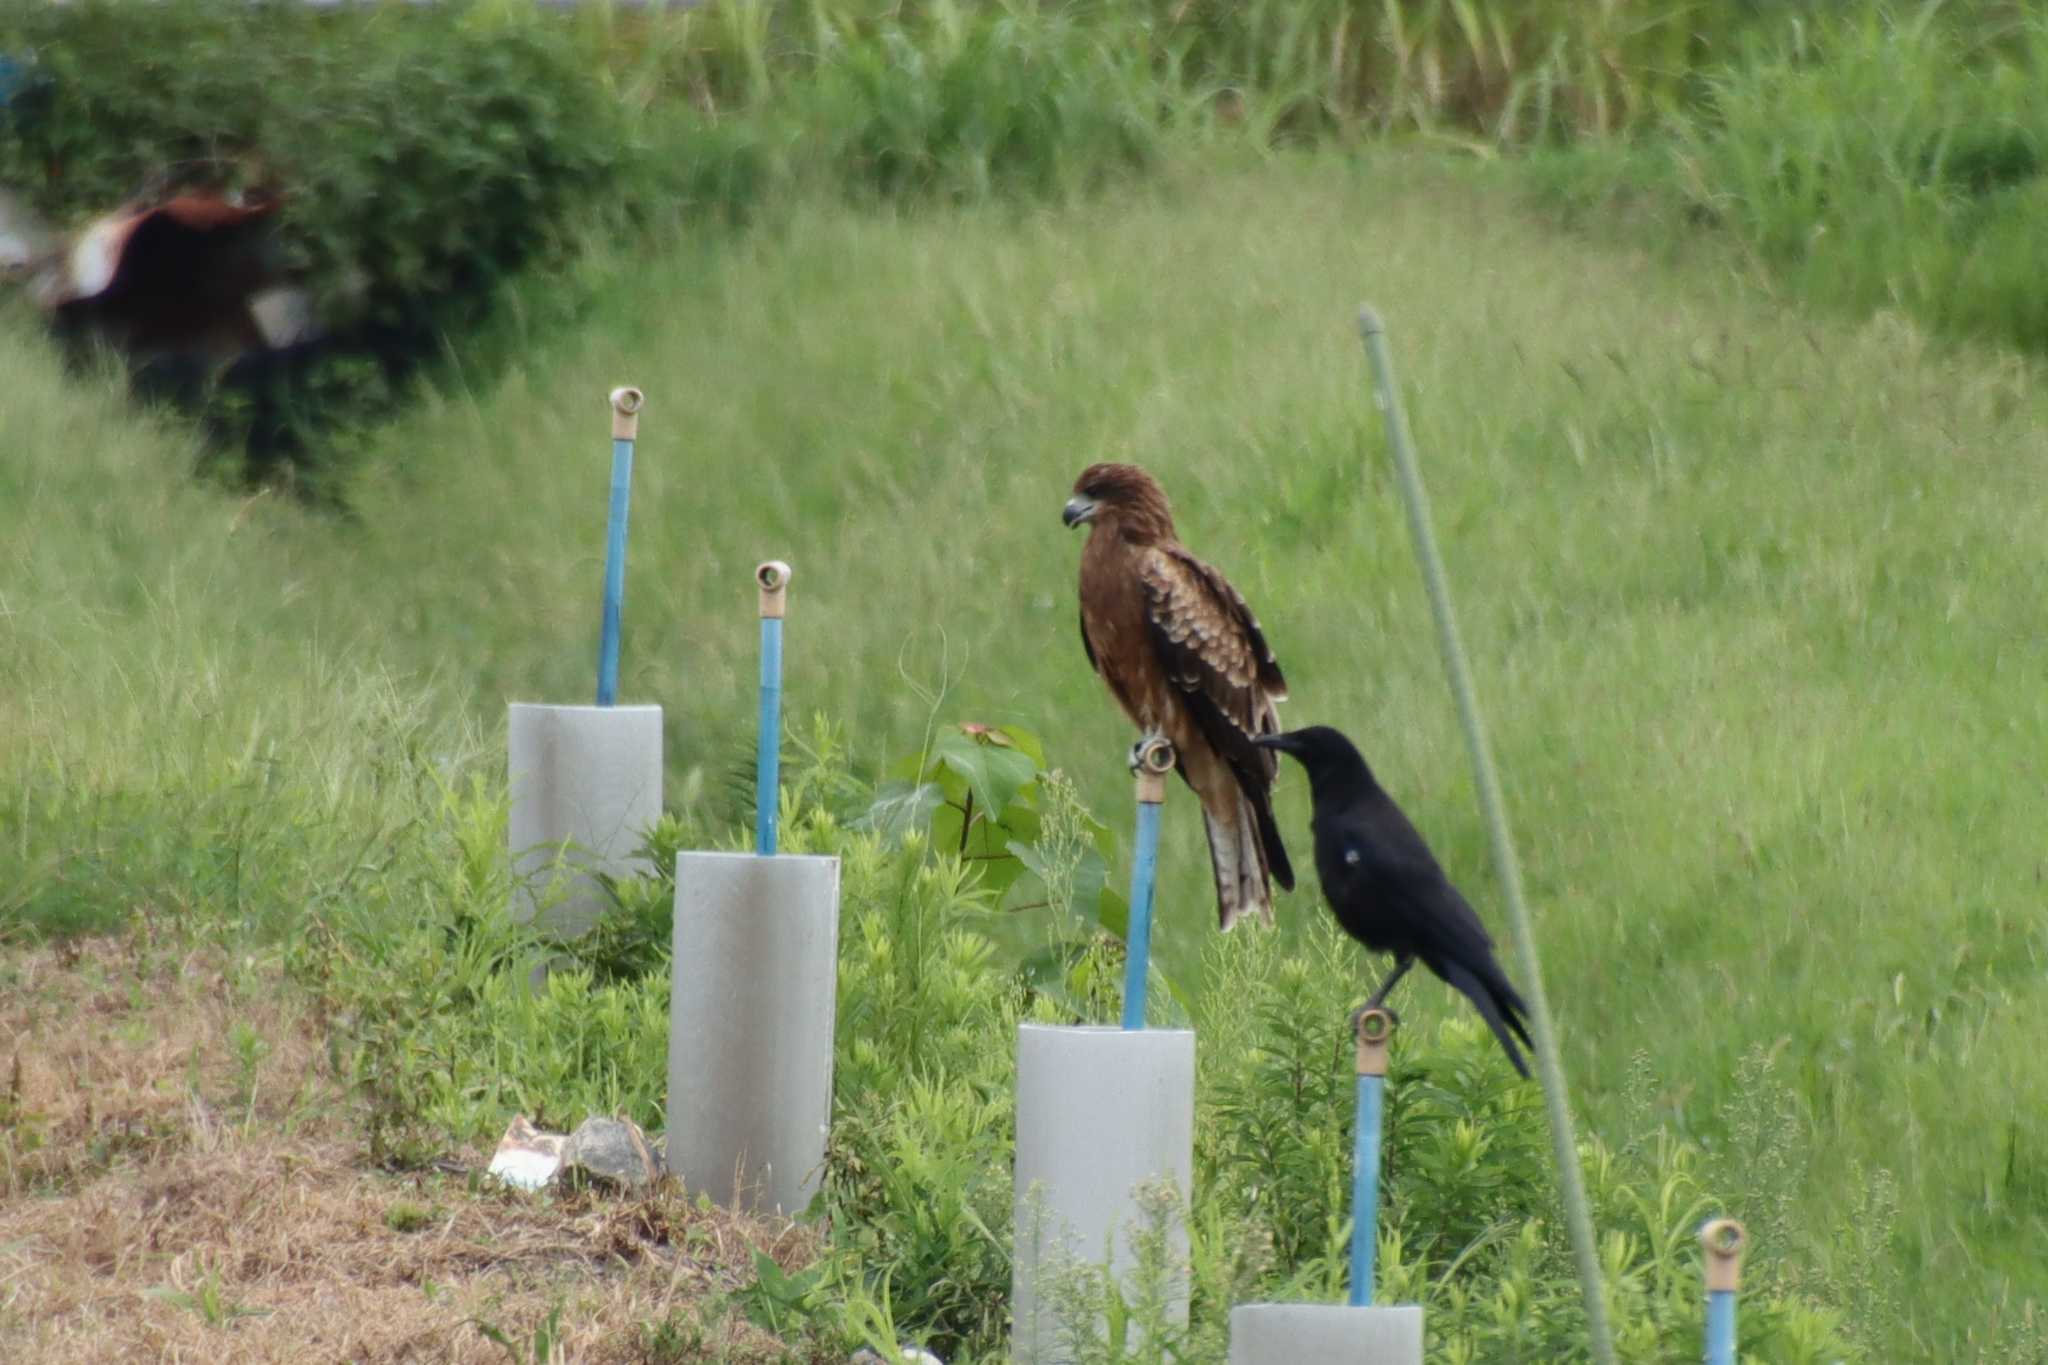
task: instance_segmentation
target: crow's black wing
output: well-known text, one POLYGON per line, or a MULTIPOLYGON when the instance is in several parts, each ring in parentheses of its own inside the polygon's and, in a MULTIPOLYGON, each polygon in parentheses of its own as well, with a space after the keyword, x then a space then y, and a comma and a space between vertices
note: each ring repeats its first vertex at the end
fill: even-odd
POLYGON ((1340 811, 1316 813, 1318 872, 1333 908, 1349 932, 1375 949, 1476 963, 1491 957, 1491 941, 1476 913, 1446 877, 1425 841, 1391 799, 1376 790, 1344 803, 1340 811))

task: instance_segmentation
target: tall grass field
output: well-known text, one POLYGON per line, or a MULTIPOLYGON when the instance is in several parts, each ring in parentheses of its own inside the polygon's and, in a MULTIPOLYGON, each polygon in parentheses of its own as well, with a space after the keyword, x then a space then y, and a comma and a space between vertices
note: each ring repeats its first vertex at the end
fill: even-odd
MULTIPOLYGON (((2048 1360, 2048 1014, 2045 377, 2048 21, 2029 6, 1420 0, 1141 4, 738 2, 654 15, 607 6, 132 6, 98 0, 0 13, 0 181, 34 213, 70 224, 173 169, 286 194, 277 243, 343 342, 268 392, 205 389, 180 412, 138 402, 110 359, 53 343, 17 290, 0 299, 0 1355, 22 1359, 294 1359, 314 1339, 353 1359, 833 1360, 915 1339, 954 1364, 1005 1359, 1015 1025, 1113 1017, 1123 941, 1093 888, 1129 878, 1130 729, 1082 657, 1065 496, 1094 459, 1136 460, 1164 481, 1186 542, 1246 593, 1289 678, 1283 722, 1346 728, 1503 940, 1488 846, 1353 319, 1364 302, 1385 317, 1520 848, 1623 1360, 1697 1359, 1702 1217, 1750 1224, 1744 1349, 1768 1362, 2048 1360), (745 847, 754 778, 755 563, 796 565, 786 633, 784 847, 843 857, 836 1109, 821 1198, 803 1223, 734 1221, 679 1194, 518 1200, 466 1178, 515 1112, 561 1129, 595 1110, 663 1121, 671 878, 627 879, 601 929, 564 949, 507 920, 505 704, 591 700, 610 448, 604 394, 643 386, 620 698, 667 708, 668 809, 648 848, 745 847), (890 799, 937 754, 986 761, 990 733, 1005 735, 1036 883, 890 799)), ((1277 811, 1304 881, 1260 924, 1219 936, 1195 802, 1166 798, 1152 1014, 1201 1036, 1194 1192, 1140 1235, 1154 1270, 1122 1286, 1086 1269, 1038 1288, 1073 1321, 1128 1317, 1148 1345, 1082 1340, 1082 1361, 1218 1361, 1231 1303, 1344 1295, 1351 1109, 1343 1021, 1383 969, 1331 928, 1309 869, 1306 784, 1284 764, 1277 811), (1191 1322, 1162 1322, 1163 1225, 1185 1222, 1191 1322)), ((1378 1256, 1380 1297, 1425 1305, 1431 1361, 1570 1361, 1588 1351, 1537 1099, 1434 977, 1403 985, 1378 1256)))
MULTIPOLYGON (((1635 247, 1620 233, 1566 234, 1533 214, 1518 166, 1387 151, 1251 154, 1169 154, 1153 180, 1084 199, 905 206, 800 196, 746 231, 706 228, 653 255, 597 252, 573 269, 589 304, 575 327, 525 339, 516 305, 497 322, 515 360, 488 383, 451 370, 349 468, 344 516, 193 481, 196 441, 177 420, 129 407, 112 375, 68 375, 24 312, 0 322, 0 921, 15 936, 106 930, 203 902, 234 943, 289 945, 338 915, 398 839, 414 759, 501 795, 505 703, 586 701, 594 683, 611 386, 643 386, 619 698, 667 708, 669 802, 692 838, 726 838, 747 804, 755 671, 752 565, 791 561, 785 695, 795 736, 836 726, 845 773, 870 779, 960 721, 1024 726, 1120 840, 1111 879, 1128 876, 1129 728, 1086 665, 1075 625, 1078 540, 1058 520, 1073 475, 1098 458, 1140 462, 1166 484, 1184 541, 1227 573, 1255 608, 1293 689, 1282 720, 1350 731, 1499 937, 1506 931, 1467 764, 1353 323, 1368 299, 1386 318, 1514 823, 1568 1074, 1586 1132, 1618 1151, 1653 1127, 1696 1147, 1713 1190, 1750 1221, 1778 1285, 1830 1305, 1868 1360, 2038 1359, 2048 1240, 2048 919, 2043 919, 2048 567, 2048 394, 2037 362, 1988 346, 1940 341, 1903 312, 1813 313, 1777 298, 1757 262, 1720 242, 1635 247)), ((1279 903, 1278 948, 1256 927, 1219 942, 1195 806, 1179 789, 1166 804, 1158 954, 1196 1018, 1236 955, 1305 953, 1365 992, 1380 965, 1329 939, 1312 877, 1279 903)), ((1410 979, 1401 1005, 1419 1051, 1464 1004, 1432 980, 1410 979)), ((1307 869, 1306 784, 1283 767, 1279 822, 1307 869)), ((490 826, 440 852, 455 880, 490 860, 490 826)))

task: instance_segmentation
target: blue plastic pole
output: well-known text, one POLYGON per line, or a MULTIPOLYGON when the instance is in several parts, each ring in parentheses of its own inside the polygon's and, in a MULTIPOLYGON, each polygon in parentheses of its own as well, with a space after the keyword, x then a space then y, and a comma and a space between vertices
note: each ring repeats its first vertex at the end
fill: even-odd
POLYGON ((1161 811, 1165 792, 1164 775, 1172 770, 1177 759, 1172 745, 1162 737, 1153 736, 1141 742, 1133 758, 1137 803, 1136 848, 1131 881, 1122 1026, 1126 1031, 1143 1029, 1149 969, 1151 928, 1161 811))
POLYGON ((1735 1297, 1734 1291, 1711 1291, 1708 1296, 1705 1365, 1734 1365, 1736 1332, 1735 1297))
POLYGON ((761 644, 757 769, 756 854, 768 857, 776 852, 779 799, 779 760, 782 677, 782 631, 786 589, 792 571, 786 563, 772 560, 757 567, 756 577, 760 590, 761 644))
POLYGON ((1373 1299, 1379 1181, 1382 1151, 1383 1107, 1387 1052, 1394 1018, 1382 1009, 1365 1010, 1355 1019, 1356 1053, 1356 1103, 1354 1145, 1353 1224, 1351 1249, 1349 1302, 1352 1307, 1371 1306, 1373 1299))
POLYGON ((1144 1028, 1153 896, 1160 825, 1161 804, 1141 799, 1137 808, 1137 846, 1131 885, 1122 1025, 1126 1031, 1144 1028))
POLYGON ((756 833, 758 854, 773 855, 776 849, 779 779, 779 727, 781 687, 782 619, 763 618, 761 622, 761 659, 756 833))
POLYGON ((1738 1291, 1741 1259, 1746 1245, 1746 1232, 1738 1221, 1723 1218, 1711 1221, 1702 1227, 1699 1238, 1705 1254, 1705 1278, 1708 1291, 1705 1354, 1706 1365, 1736 1365, 1736 1295, 1738 1291))
POLYGON ((614 390, 609 398, 613 411, 613 450, 596 705, 607 708, 615 703, 617 691, 628 518, 632 464, 637 431, 637 417, 644 400, 640 390, 628 387, 614 390))
POLYGON ((1376 1230, 1384 1076, 1359 1076, 1357 1080, 1354 1189, 1353 1194, 1354 1225, 1351 1249, 1351 1279, 1349 1301, 1355 1308, 1372 1304, 1376 1230))

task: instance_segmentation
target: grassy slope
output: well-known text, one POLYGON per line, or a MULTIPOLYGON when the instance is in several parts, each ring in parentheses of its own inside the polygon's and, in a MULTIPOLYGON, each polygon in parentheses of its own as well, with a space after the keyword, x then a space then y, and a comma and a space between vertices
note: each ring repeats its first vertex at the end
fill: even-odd
MULTIPOLYGON (((670 707, 672 795, 718 789, 747 746, 754 651, 749 568, 771 553, 794 561, 788 702, 846 720, 864 763, 916 747, 944 676, 940 719, 1014 720, 1041 731, 1099 809, 1122 821, 1126 730, 1083 665, 1073 623, 1074 539, 1056 521, 1071 475, 1101 455, 1139 460, 1167 480, 1186 540, 1226 569, 1258 609, 1294 685, 1288 717, 1351 729, 1496 926, 1500 922, 1461 746, 1350 323, 1364 296, 1387 314, 1512 805, 1572 1072, 1597 1127, 1639 1048, 1682 1124, 1716 1138, 1740 1117, 1737 1059, 1766 1046, 1806 1101, 1808 1227, 1851 1209, 1873 1166, 1900 1178, 1899 1266, 1925 1277, 1911 1310, 1930 1340, 1951 1341, 2007 1275, 2035 1297, 2048 1287, 2030 1249, 2048 1232, 2048 1082, 2030 1038, 2044 1002, 2038 808, 2047 740, 2040 477, 2048 391, 2009 356, 1930 352, 1904 324, 1811 322, 1773 305, 1718 260, 1672 261, 1560 238, 1527 221, 1507 184, 1381 159, 1175 174, 1164 189, 1069 210, 887 218, 814 210, 739 243, 710 238, 606 279, 594 324, 488 393, 450 395, 391 434, 348 527, 181 488, 176 438, 61 406, 47 356, 0 332, 6 403, 0 487, 0 803, 48 799, 28 775, 61 754, 73 784, 141 790, 151 774, 265 742, 303 772, 338 772, 364 712, 357 663, 441 680, 436 709, 490 728, 508 698, 582 701, 590 686, 605 477, 603 390, 628 380, 650 391, 637 476, 623 697, 670 707)), ((1163 911, 1169 963, 1187 964, 1211 913, 1197 826, 1171 803, 1163 911)), ((81 836, 35 821, 7 842, 39 880, 81 836)), ((1290 780, 1282 820, 1306 853, 1304 791, 1290 780)), ((84 911, 32 889, 14 894, 52 915, 84 911)), ((1435 1014, 1451 1004, 1432 982, 1407 1007, 1435 1014)), ((1319 913, 1297 892, 1282 919, 1319 913)))

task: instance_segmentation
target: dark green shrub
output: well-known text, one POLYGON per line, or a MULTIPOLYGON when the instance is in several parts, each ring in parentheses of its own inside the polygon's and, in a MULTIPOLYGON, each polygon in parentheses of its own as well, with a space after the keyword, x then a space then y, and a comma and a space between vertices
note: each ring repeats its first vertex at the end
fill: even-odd
POLYGON ((68 225, 128 201, 182 189, 274 192, 283 198, 274 229, 277 264, 311 291, 328 338, 305 349, 252 356, 191 392, 224 445, 245 450, 254 475, 288 459, 318 477, 322 428, 388 411, 415 365, 433 354, 445 334, 473 326, 489 309, 496 289, 529 262, 554 256, 588 209, 621 180, 633 157, 624 112, 569 30, 529 11, 461 7, 156 4, 87 3, 14 7, 0 28, 0 48, 30 55, 44 97, 0 129, 0 180, 23 187, 47 216, 68 225))

